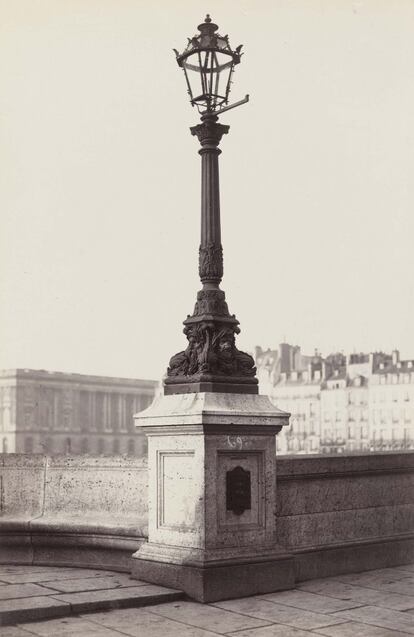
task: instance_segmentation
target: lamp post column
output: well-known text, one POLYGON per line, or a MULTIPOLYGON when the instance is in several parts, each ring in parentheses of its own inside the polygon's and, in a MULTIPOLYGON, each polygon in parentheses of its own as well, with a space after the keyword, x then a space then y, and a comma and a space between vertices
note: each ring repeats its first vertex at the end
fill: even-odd
POLYGON ((212 114, 208 114, 202 117, 202 123, 191 128, 191 133, 197 137, 201 145, 199 152, 202 158, 201 179, 201 239, 199 253, 199 275, 205 289, 218 289, 223 275, 223 252, 221 241, 220 203, 219 186, 219 165, 218 158, 222 151, 218 147, 223 135, 228 133, 229 126, 217 123, 218 117, 212 114))
POLYGON ((207 112, 201 118, 201 123, 190 128, 192 134, 198 138, 201 146, 199 153, 201 157, 201 238, 199 250, 199 274, 203 287, 197 294, 197 300, 193 314, 184 321, 184 332, 188 340, 188 347, 171 358, 164 383, 164 394, 169 395, 179 393, 195 393, 201 391, 212 391, 251 394, 258 394, 258 382, 255 376, 256 369, 253 358, 248 354, 237 349, 234 336, 240 332, 239 323, 235 316, 229 313, 224 291, 219 288, 223 275, 223 251, 221 241, 220 205, 219 184, 219 164, 218 159, 221 151, 218 147, 223 135, 228 133, 230 126, 218 123, 218 117, 213 113, 207 112))

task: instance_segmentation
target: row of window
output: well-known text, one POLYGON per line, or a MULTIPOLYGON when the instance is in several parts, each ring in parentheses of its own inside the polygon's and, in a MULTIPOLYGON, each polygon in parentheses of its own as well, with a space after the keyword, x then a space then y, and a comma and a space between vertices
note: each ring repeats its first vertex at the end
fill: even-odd
POLYGON ((62 413, 57 407, 46 403, 35 405, 33 409, 26 407, 24 418, 24 427, 29 430, 36 425, 43 429, 58 429, 68 430, 79 427, 80 431, 89 431, 95 429, 109 431, 125 431, 133 429, 133 415, 148 406, 152 401, 152 397, 147 395, 134 397, 120 395, 90 394, 83 398, 81 404, 82 408, 74 411, 70 406, 65 408, 62 413))
POLYGON ((403 383, 406 384, 410 383, 410 373, 404 373, 402 374, 383 374, 379 376, 379 384, 399 384, 403 383))
MULTIPOLYGON (((38 446, 39 448, 35 449, 35 442, 33 436, 26 436, 24 440, 24 453, 30 453, 43 451, 45 453, 78 453, 82 454, 95 453, 99 455, 108 454, 112 454, 117 455, 123 453, 131 456, 138 455, 140 456, 146 453, 146 440, 143 438, 130 438, 122 441, 118 438, 107 440, 103 438, 99 438, 91 440, 87 438, 75 439, 68 437, 61 439, 53 439, 49 437, 45 438, 38 446)), ((3 454, 8 452, 7 439, 3 438, 3 454)))

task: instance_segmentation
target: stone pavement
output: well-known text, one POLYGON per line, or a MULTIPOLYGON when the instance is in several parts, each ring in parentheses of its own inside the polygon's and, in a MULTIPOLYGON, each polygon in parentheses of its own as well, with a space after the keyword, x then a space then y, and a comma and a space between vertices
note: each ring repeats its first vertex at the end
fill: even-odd
MULTIPOLYGON (((12 566, 0 565, 0 627, 18 622, 47 619, 53 617, 62 617, 87 612, 120 608, 146 606, 156 603, 173 601, 184 597, 182 592, 133 579, 126 574, 109 571, 77 568, 40 567, 36 566, 12 566)), ((8 633, 4 628, 0 628, 0 636, 8 633)))
POLYGON ((163 594, 179 597, 178 593, 150 585, 138 585, 126 575, 82 569, 57 569, 33 567, 0 567, 0 592, 3 610, 8 590, 14 597, 13 602, 46 597, 52 600, 61 599, 66 613, 69 605, 75 615, 33 622, 15 618, 14 625, 0 627, 0 637, 72 637, 209 637, 224 635, 238 637, 305 637, 321 635, 328 637, 401 637, 414 634, 414 564, 303 582, 295 590, 203 605, 181 599, 160 603, 163 594), (93 608, 93 604, 99 603, 99 594, 105 593, 107 602, 113 597, 113 605, 134 603, 131 594, 132 588, 151 591, 147 598, 153 605, 143 608, 126 608, 101 612, 83 612, 93 608), (56 591, 45 595, 42 588, 56 591))

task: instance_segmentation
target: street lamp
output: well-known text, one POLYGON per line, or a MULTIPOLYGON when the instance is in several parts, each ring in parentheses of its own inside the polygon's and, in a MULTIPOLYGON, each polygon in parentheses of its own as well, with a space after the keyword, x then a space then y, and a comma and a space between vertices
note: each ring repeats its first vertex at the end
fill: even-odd
POLYGON ((248 100, 229 105, 228 100, 232 71, 240 61, 240 47, 233 52, 227 38, 217 34, 218 27, 207 16, 197 35, 189 41, 183 54, 176 52, 178 64, 184 70, 191 102, 200 112, 202 122, 189 130, 199 139, 202 170, 201 203, 201 241, 199 253, 199 273, 203 288, 198 293, 193 314, 184 321, 184 331, 188 340, 188 347, 171 358, 164 383, 164 395, 157 397, 149 408, 134 417, 137 426, 142 427, 148 437, 148 539, 133 556, 132 576, 137 579, 179 589, 194 599, 205 603, 272 592, 294 586, 294 560, 276 542, 276 459, 275 436, 289 421, 289 414, 276 408, 267 396, 259 395, 253 357, 236 349, 235 335, 239 333, 238 321, 228 310, 224 292, 219 287, 223 274, 223 264, 220 225, 218 145, 230 127, 218 123, 218 115, 248 100))
POLYGON ((218 115, 248 101, 248 95, 243 99, 229 106, 228 101, 234 68, 241 60, 241 45, 232 51, 228 38, 217 33, 218 27, 207 14, 205 21, 198 26, 199 34, 190 39, 183 53, 175 51, 178 65, 183 69, 192 106, 196 106, 201 116, 201 123, 190 128, 192 135, 197 136, 201 146, 199 153, 202 159, 201 200, 201 239, 199 251, 199 274, 203 287, 198 293, 194 311, 184 322, 184 332, 188 340, 188 347, 171 358, 164 383, 165 395, 208 391, 258 394, 258 389, 254 360, 249 354, 239 351, 235 344, 235 335, 240 332, 238 319, 229 313, 224 292, 219 287, 223 274, 223 255, 221 236, 218 157, 221 151, 218 147, 223 135, 228 133, 230 126, 218 124, 218 115))

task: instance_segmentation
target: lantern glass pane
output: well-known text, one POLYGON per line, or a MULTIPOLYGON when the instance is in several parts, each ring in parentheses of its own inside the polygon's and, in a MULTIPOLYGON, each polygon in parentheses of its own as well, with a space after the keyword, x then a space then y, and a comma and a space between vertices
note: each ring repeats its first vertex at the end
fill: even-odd
POLYGON ((205 79, 204 73, 196 72, 189 70, 187 74, 189 83, 190 84, 193 97, 194 100, 198 98, 206 93, 206 88, 204 83, 205 79))
MULTIPOLYGON (((196 49, 182 61, 191 89, 192 95, 192 99, 199 107, 204 108, 213 109, 227 102, 229 85, 229 78, 234 63, 232 55, 219 50, 217 44, 215 48, 201 49, 196 49)), ((228 46, 227 41, 223 38, 219 38, 221 47, 228 46)))

